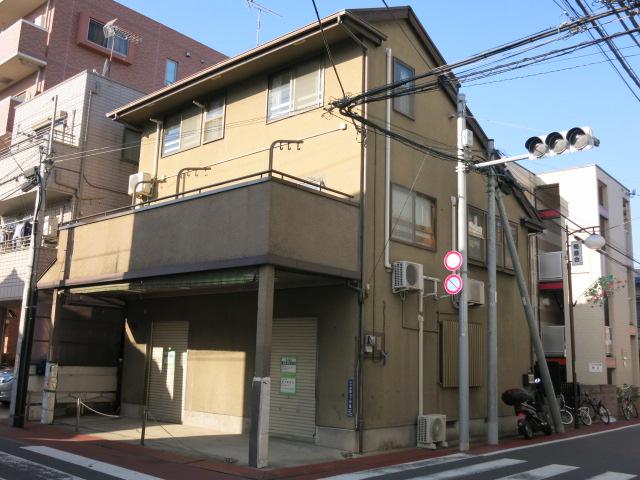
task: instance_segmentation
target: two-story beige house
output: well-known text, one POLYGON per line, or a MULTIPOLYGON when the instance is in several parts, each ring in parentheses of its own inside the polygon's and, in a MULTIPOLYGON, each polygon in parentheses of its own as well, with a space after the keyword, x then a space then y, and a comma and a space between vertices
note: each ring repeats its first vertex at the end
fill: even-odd
MULTIPOLYGON (((370 128, 364 129, 326 108, 334 100, 446 63, 409 7, 342 11, 211 67, 113 111, 110 118, 143 130, 135 206, 76 219, 61 227, 57 261, 39 282, 39 289, 54 291, 50 361, 80 364, 92 361, 92 345, 100 343, 95 331, 124 332, 123 350, 102 357, 103 365, 115 365, 122 358, 120 397, 122 413, 139 417, 144 406, 159 420, 205 425, 231 433, 245 432, 268 419, 270 434, 358 452, 415 444, 418 403, 418 293, 392 291, 393 261, 421 263, 425 276, 444 279, 443 254, 455 245, 456 146, 455 93, 444 89, 369 104, 362 112, 368 119, 452 155, 451 161, 427 156, 370 128), (82 322, 67 322, 68 305, 86 301, 121 307, 121 317, 109 319, 94 305, 96 314, 82 322), (63 345, 71 335, 76 344, 86 342, 75 358, 63 345), (323 44, 322 31, 333 55, 335 72, 323 44)), ((469 173, 469 265, 474 287, 470 295, 471 417, 475 433, 483 432, 486 407, 486 312, 482 283, 486 281, 486 183, 482 175, 469 173)), ((437 296, 425 296, 424 412, 445 414, 452 428, 457 420, 457 303, 439 287, 437 296)), ((517 386, 531 365, 530 340, 512 268, 500 230, 498 283, 500 390, 517 386)), ((528 271, 528 233, 523 221, 533 214, 521 195, 505 198, 523 267, 528 271)), ((471 117, 477 151, 482 153, 488 138, 471 117)), ((434 283, 425 280, 425 293, 433 293, 434 283)), ((513 415, 509 407, 501 406, 502 416, 513 415)))

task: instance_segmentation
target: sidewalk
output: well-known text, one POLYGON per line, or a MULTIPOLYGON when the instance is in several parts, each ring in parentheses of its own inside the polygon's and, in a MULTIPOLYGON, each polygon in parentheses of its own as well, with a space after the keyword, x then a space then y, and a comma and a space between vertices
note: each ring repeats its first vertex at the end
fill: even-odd
MULTIPOLYGON (((458 452, 455 448, 434 451, 414 448, 391 452, 358 456, 353 458, 286 467, 260 470, 244 466, 206 459, 192 454, 188 455, 139 446, 126 441, 103 438, 95 435, 77 434, 66 426, 42 426, 31 422, 25 430, 0 426, 0 437, 14 440, 23 443, 48 446, 170 480, 233 479, 241 478, 260 479, 316 479, 338 474, 347 473, 447 455, 458 452)), ((530 441, 522 439, 510 439, 505 441, 498 447, 479 444, 472 444, 471 454, 482 454, 517 447, 529 446, 639 424, 640 420, 622 421, 609 425, 594 425, 547 437, 540 434, 530 441)))

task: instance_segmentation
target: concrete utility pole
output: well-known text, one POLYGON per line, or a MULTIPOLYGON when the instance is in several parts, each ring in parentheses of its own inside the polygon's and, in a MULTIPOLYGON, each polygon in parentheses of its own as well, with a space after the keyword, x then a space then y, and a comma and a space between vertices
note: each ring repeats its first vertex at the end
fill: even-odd
POLYGON ((12 391, 10 413, 10 426, 23 428, 25 423, 26 404, 28 395, 28 385, 32 345, 35 326, 37 303, 37 291, 36 286, 38 265, 39 247, 38 243, 40 218, 46 202, 46 184, 51 166, 51 157, 53 150, 53 139, 56 119, 58 96, 52 98, 53 106, 46 154, 40 150, 40 158, 35 177, 37 187, 29 249, 29 260, 23 293, 16 358, 14 369, 15 375, 15 380, 12 391))
POLYGON ((556 432, 560 433, 564 432, 564 427, 561 421, 559 408, 547 364, 541 340, 539 334, 525 279, 519 259, 516 246, 509 225, 509 221, 505 206, 500 191, 496 190, 496 197, 506 241, 512 261, 516 277, 520 295, 523 302, 526 317, 529 329, 530 336, 532 341, 548 403, 556 432))
MULTIPOLYGON (((488 354, 487 365, 487 444, 492 445, 497 445, 499 440, 498 429, 498 378, 497 319, 497 285, 496 262, 496 213, 495 208, 496 174, 494 168, 488 168, 488 217, 487 240, 488 244, 487 259, 488 280, 487 303, 487 350, 488 354)), ((490 161, 493 156, 494 144, 493 140, 489 140, 487 156, 490 161)))
POLYGON ((457 220, 458 231, 457 248, 463 259, 460 273, 462 280, 463 287, 459 295, 459 331, 458 378, 459 400, 458 419, 459 451, 469 451, 469 363, 468 318, 467 285, 468 270, 467 261, 467 194, 466 171, 466 149, 465 145, 466 127, 465 111, 466 107, 464 94, 458 93, 457 108, 457 145, 458 149, 457 180, 458 197, 457 220))

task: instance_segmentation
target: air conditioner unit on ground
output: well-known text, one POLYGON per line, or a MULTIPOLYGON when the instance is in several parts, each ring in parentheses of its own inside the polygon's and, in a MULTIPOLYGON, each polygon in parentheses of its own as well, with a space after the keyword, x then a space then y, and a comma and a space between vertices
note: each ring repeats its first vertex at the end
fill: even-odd
POLYGON ((128 195, 134 195, 134 188, 136 197, 145 196, 149 196, 152 190, 151 175, 145 172, 138 172, 129 176, 128 189, 128 195))
POLYGON ((417 446, 423 448, 429 448, 434 449, 438 446, 443 447, 447 447, 446 436, 446 416, 442 414, 432 414, 428 415, 422 415, 418 416, 417 425, 417 446))
POLYGON ((478 280, 472 279, 468 279, 466 287, 467 289, 467 301, 469 305, 477 305, 479 306, 484 305, 486 300, 485 295, 484 282, 478 280))
POLYGON ((423 265, 407 261, 399 261, 393 263, 392 291, 395 293, 411 290, 423 290, 423 265))

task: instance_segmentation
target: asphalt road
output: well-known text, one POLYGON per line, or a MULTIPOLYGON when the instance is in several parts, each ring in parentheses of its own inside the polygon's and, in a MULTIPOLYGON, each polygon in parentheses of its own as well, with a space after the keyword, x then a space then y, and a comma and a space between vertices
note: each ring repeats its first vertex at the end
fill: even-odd
POLYGON ((112 480, 116 479, 135 480, 154 480, 159 477, 150 476, 109 464, 96 461, 89 458, 71 454, 55 449, 43 446, 21 444, 10 440, 0 438, 0 480, 112 480))
POLYGON ((496 452, 483 455, 466 455, 460 454, 366 471, 334 476, 331 480, 362 480, 370 478, 399 480, 403 479, 430 480, 460 479, 467 478, 475 480, 540 480, 549 478, 555 480, 623 480, 640 478, 640 424, 623 429, 554 442, 549 442, 522 448, 496 452))

